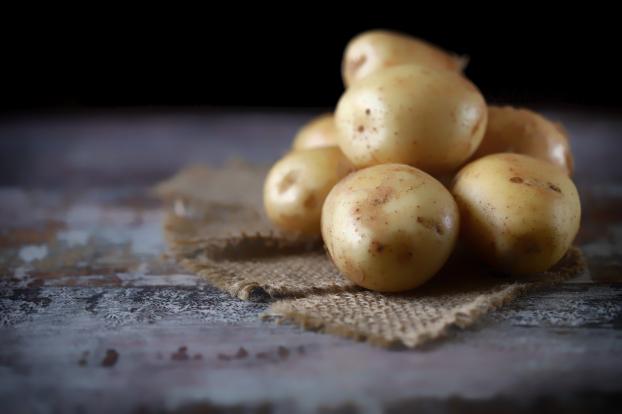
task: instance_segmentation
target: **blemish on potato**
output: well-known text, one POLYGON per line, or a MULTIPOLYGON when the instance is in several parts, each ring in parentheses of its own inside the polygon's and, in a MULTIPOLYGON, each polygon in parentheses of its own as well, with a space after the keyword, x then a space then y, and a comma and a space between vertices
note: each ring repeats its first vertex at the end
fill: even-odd
POLYGON ((392 187, 385 185, 381 185, 377 187, 376 186, 376 190, 373 195, 371 202, 373 206, 379 206, 385 204, 391 197, 394 191, 392 187))
POLYGON ((378 253, 382 253, 385 249, 386 246, 383 244, 375 240, 371 242, 371 248, 374 252, 378 253))
POLYGON ((431 230, 433 230, 439 235, 443 235, 444 231, 441 225, 435 221, 431 219, 418 216, 416 220, 417 220, 418 223, 431 230))
POLYGON ((548 188, 560 194, 562 193, 561 189, 556 185, 552 183, 548 182, 548 188))
POLYGON ((524 182, 524 180, 520 177, 515 176, 515 177, 510 178, 510 181, 513 183, 519 183, 519 184, 524 182))
POLYGON ((295 170, 287 173, 279 183, 278 186, 278 190, 279 194, 281 194, 285 192, 295 184, 298 178, 299 172, 295 170))
POLYGON ((357 71, 367 60, 367 56, 363 54, 355 58, 348 61, 346 67, 347 65, 346 70, 351 73, 353 73, 357 71))

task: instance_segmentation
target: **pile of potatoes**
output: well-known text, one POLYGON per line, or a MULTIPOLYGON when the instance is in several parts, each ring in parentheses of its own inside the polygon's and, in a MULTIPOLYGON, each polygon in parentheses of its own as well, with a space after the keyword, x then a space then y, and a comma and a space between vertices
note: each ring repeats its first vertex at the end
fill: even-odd
POLYGON ((396 292, 412 289, 427 281, 440 270, 454 250, 458 240, 485 264, 501 272, 516 276, 546 271, 563 257, 575 238, 580 225, 580 204, 577 190, 571 179, 573 161, 566 132, 560 126, 529 110, 487 105, 482 93, 462 73, 467 60, 415 38, 386 31, 370 31, 353 38, 346 48, 342 64, 343 78, 346 88, 333 114, 322 115, 303 127, 294 139, 292 150, 274 165, 267 177, 264 188, 264 206, 269 219, 283 231, 307 235, 321 235, 332 260, 344 275, 358 285, 377 291, 396 292))

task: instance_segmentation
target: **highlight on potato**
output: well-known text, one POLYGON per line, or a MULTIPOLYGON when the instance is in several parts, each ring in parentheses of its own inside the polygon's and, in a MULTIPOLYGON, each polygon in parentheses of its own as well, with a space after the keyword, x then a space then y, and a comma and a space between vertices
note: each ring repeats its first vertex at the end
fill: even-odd
POLYGON ((312 148, 337 146, 337 133, 335 125, 334 116, 332 113, 325 113, 314 118, 302 127, 298 132, 294 138, 292 145, 292 150, 299 150, 312 148))
POLYGON ((342 275, 361 287, 382 292, 400 292, 416 288, 430 279, 443 267, 460 241, 461 248, 472 251, 483 267, 519 277, 545 272, 560 261, 571 246, 580 226, 581 208, 577 190, 570 177, 573 171, 573 158, 568 137, 563 127, 530 110, 488 105, 481 92, 461 73, 466 60, 419 39, 388 31, 368 31, 352 39, 345 51, 342 65, 344 82, 348 87, 338 101, 334 115, 329 113, 318 116, 302 127, 294 138, 291 152, 275 164, 267 176, 264 188, 264 204, 268 218, 282 231, 316 237, 321 235, 328 254, 342 275))

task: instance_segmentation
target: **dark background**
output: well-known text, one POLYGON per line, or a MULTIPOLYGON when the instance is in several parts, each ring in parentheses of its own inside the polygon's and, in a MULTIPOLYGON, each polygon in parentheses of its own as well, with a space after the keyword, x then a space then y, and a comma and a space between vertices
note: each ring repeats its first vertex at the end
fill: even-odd
POLYGON ((60 109, 142 106, 333 107, 341 93, 340 60, 347 41, 358 32, 374 28, 386 28, 413 34, 471 58, 466 74, 480 87, 489 101, 522 104, 547 104, 620 109, 619 24, 614 20, 617 13, 612 10, 577 10, 569 17, 566 8, 544 13, 541 7, 511 4, 493 4, 481 11, 468 13, 448 4, 438 10, 414 11, 386 5, 387 12, 356 16, 346 12, 338 14, 329 6, 304 4, 298 11, 278 8, 271 12, 247 9, 242 3, 227 11, 206 10, 155 18, 142 14, 126 16, 122 12, 109 17, 94 13, 57 20, 41 16, 3 34, 3 54, 4 70, 0 109, 5 112, 60 109))

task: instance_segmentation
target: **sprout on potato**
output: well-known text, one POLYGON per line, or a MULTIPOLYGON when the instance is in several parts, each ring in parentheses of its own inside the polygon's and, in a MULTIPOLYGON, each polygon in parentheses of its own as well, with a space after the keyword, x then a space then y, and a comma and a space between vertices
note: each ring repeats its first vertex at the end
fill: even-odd
POLYGON ((398 292, 414 288, 425 282, 439 270, 450 255, 458 234, 459 221, 457 207, 449 191, 431 176, 411 166, 395 164, 384 164, 361 170, 351 174, 336 185, 326 199, 322 213, 322 234, 327 249, 335 264, 344 275, 358 285, 377 291, 398 292))
POLYGON ((264 207, 269 218, 276 226, 285 231, 311 235, 320 235, 320 219, 323 202, 329 192, 338 181, 354 169, 337 147, 323 147, 292 152, 286 155, 274 165, 268 174, 264 186, 264 207))
POLYGON ((561 259, 571 245, 579 229, 581 210, 579 197, 574 184, 562 170, 551 164, 528 156, 516 154, 493 154, 477 160, 467 165, 458 173, 452 191, 460 210, 462 226, 461 234, 467 245, 493 268, 515 275, 535 273, 547 270, 561 259))

